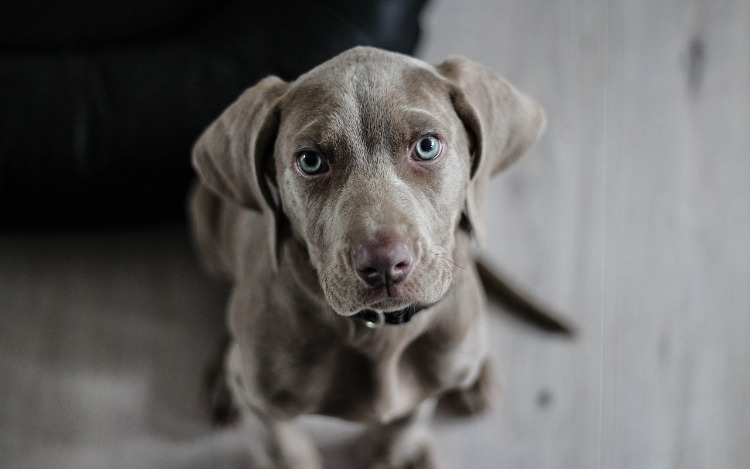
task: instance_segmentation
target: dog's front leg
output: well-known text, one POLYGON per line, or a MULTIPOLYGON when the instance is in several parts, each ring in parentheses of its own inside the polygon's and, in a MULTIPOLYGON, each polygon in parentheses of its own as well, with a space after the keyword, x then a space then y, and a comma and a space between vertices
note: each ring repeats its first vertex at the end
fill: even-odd
POLYGON ((251 403, 247 398, 247 391, 237 370, 239 351, 235 344, 230 344, 226 360, 229 378, 226 383, 240 412, 242 421, 248 428, 251 436, 250 447, 250 469, 322 469, 320 454, 311 439, 297 424, 294 419, 287 419, 277 418, 259 405, 251 403))
POLYGON ((491 364, 489 359, 485 359, 481 366, 479 374, 475 381, 467 388, 450 390, 440 397, 438 408, 442 411, 446 411, 457 416, 474 416, 486 412, 491 405, 498 390, 498 386, 493 376, 491 364))
POLYGON ((243 411, 243 420, 249 426, 252 439, 250 446, 251 469, 322 469, 320 456, 311 439, 298 426, 295 422, 275 419, 261 412, 249 411, 243 411))
POLYGON ((434 412, 435 400, 426 400, 415 411, 406 416, 386 424, 376 425, 366 430, 356 441, 353 450, 356 454, 356 458, 360 461, 359 467, 371 469, 435 469, 439 467, 435 455, 432 438, 428 425, 434 412))

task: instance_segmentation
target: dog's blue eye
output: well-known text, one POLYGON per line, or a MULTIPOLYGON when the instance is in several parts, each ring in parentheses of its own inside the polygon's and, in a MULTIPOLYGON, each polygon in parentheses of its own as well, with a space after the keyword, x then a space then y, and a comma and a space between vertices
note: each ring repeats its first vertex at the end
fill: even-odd
POLYGON ((435 159, 440 154, 442 146, 440 140, 436 137, 432 135, 423 135, 417 142, 415 146, 414 153, 417 158, 424 161, 435 159))
POLYGON ((309 175, 315 175, 323 173, 327 170, 327 166, 320 154, 312 151, 301 151, 297 157, 297 165, 302 172, 309 175))

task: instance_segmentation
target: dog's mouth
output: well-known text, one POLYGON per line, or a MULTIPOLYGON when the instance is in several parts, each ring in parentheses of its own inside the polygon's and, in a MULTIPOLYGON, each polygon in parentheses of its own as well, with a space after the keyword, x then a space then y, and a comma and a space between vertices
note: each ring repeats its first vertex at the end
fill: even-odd
POLYGON ((355 314, 352 317, 364 322, 366 326, 373 328, 378 327, 384 324, 395 325, 403 324, 409 322, 413 316, 422 311, 431 307, 436 303, 430 304, 413 304, 401 309, 393 311, 382 312, 370 309, 366 309, 355 314))
POLYGON ((453 287, 451 285, 435 302, 418 302, 410 304, 399 309, 389 309, 396 308, 404 304, 399 305, 395 299, 386 299, 371 305, 370 307, 353 314, 350 317, 363 322, 367 327, 376 328, 386 324, 389 325, 399 325, 407 323, 417 314, 438 304, 450 293, 453 287))

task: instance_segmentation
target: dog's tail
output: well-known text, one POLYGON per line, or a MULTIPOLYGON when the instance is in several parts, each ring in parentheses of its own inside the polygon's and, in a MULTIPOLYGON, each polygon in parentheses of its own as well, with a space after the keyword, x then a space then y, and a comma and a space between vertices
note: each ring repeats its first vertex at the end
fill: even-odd
POLYGON ((546 309, 538 305, 525 294, 521 292, 494 269, 488 265, 484 259, 478 258, 475 260, 478 273, 483 286, 489 299, 504 307, 503 311, 526 323, 547 333, 558 334, 572 337, 576 334, 573 327, 557 317, 546 309))

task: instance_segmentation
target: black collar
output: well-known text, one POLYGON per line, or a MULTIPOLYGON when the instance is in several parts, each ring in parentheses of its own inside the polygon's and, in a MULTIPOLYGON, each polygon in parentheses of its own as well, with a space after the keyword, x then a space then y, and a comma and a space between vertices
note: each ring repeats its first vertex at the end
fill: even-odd
POLYGON ((377 327, 383 324, 398 325, 406 323, 410 321, 412 317, 421 311, 428 308, 433 305, 423 305, 415 304, 400 310, 380 313, 370 309, 361 311, 353 316, 365 322, 368 327, 377 327))

